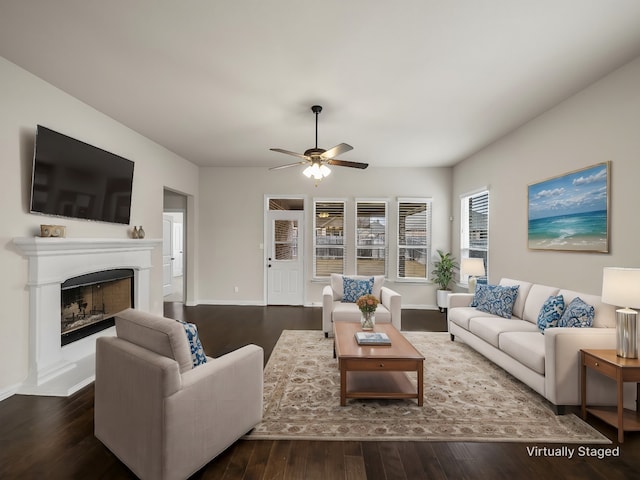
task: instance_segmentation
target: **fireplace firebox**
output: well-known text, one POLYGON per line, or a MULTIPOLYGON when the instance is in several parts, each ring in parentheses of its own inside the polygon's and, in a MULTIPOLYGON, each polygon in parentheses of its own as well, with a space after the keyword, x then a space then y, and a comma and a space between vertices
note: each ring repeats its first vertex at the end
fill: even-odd
POLYGON ((113 269, 83 275, 71 278, 61 284, 61 345, 63 346, 108 328, 114 325, 114 315, 123 310, 133 306, 134 292, 134 271, 130 269, 113 269))

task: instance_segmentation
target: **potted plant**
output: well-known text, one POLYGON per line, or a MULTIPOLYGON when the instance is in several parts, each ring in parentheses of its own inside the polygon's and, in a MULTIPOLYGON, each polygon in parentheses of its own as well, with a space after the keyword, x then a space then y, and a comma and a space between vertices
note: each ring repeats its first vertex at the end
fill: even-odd
POLYGON ((432 279, 438 286, 437 295, 437 304, 441 311, 447 307, 447 299, 449 291, 450 291, 449 286, 453 278, 455 269, 458 269, 458 264, 450 252, 444 252, 441 250, 436 250, 439 257, 433 264, 432 279))

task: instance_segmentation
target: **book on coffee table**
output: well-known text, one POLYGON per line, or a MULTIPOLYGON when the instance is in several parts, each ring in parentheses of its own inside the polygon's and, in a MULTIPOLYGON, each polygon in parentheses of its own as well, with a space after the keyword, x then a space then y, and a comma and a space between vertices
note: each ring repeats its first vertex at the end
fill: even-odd
POLYGON ((384 345, 388 346, 392 344, 389 337, 386 333, 380 332, 356 332, 355 335, 356 340, 359 345, 384 345))

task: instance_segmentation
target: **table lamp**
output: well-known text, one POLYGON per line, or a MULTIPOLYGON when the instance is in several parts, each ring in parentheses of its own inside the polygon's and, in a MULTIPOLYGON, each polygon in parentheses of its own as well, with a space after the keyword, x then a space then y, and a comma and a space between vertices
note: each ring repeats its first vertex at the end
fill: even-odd
POLYGON ((637 325, 638 312, 630 307, 640 307, 640 268, 603 267, 602 302, 612 305, 626 307, 616 310, 616 350, 617 356, 625 358, 638 358, 637 325))
POLYGON ((460 270, 462 275, 469 275, 468 284, 468 291, 471 293, 475 293, 475 290, 477 281, 477 277, 481 277, 485 275, 484 259, 480 258, 463 258, 461 261, 461 265, 460 270))

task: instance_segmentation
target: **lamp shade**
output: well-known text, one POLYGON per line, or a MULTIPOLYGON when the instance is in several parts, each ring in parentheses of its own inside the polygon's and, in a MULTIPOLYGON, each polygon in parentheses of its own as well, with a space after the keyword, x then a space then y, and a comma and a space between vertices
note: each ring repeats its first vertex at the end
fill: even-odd
POLYGON ((460 270, 462 275, 466 275, 480 277, 485 275, 485 271, 484 262, 482 258, 463 258, 461 261, 461 265, 460 270))
POLYGON ((619 307, 640 307, 640 268, 604 267, 603 272, 602 295, 602 302, 619 307))

